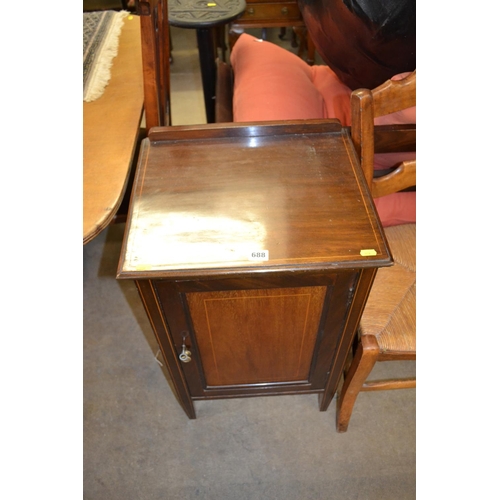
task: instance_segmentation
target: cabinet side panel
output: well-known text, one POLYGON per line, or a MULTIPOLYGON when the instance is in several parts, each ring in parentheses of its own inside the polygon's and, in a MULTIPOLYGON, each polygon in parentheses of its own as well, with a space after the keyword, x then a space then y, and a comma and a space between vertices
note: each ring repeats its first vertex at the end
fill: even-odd
POLYGON ((136 280, 136 285, 153 330, 167 367, 173 387, 175 393, 182 407, 190 419, 196 418, 194 407, 186 381, 179 364, 176 353, 165 318, 162 313, 157 295, 151 281, 147 280, 136 280))
POLYGON ((338 345, 336 349, 332 367, 325 385, 325 390, 320 400, 320 411, 326 411, 337 389, 346 361, 349 349, 352 345, 371 287, 377 271, 377 268, 361 270, 359 278, 345 325, 339 339, 338 345))
POLYGON ((304 381, 308 380, 325 295, 326 287, 301 287, 299 288, 250 290, 187 293, 186 295, 200 353, 207 387, 230 385, 304 381))

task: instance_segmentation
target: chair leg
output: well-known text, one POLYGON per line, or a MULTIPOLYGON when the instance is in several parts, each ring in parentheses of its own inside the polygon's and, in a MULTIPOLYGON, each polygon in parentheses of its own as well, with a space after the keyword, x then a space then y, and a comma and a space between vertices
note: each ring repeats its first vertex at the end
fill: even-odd
POLYGON ((337 432, 346 432, 348 427, 353 408, 358 395, 366 379, 374 367, 380 351, 375 338, 371 336, 362 336, 350 366, 344 378, 344 382, 339 396, 337 400, 337 432))

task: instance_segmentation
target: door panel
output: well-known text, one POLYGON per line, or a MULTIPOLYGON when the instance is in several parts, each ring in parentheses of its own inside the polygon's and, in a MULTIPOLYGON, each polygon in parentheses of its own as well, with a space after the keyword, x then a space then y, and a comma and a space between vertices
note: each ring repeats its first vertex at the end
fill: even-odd
POLYGON ((294 288, 226 291, 194 293, 186 294, 206 382, 208 387, 231 385, 303 381, 308 380, 325 295, 326 287, 301 287, 294 288))

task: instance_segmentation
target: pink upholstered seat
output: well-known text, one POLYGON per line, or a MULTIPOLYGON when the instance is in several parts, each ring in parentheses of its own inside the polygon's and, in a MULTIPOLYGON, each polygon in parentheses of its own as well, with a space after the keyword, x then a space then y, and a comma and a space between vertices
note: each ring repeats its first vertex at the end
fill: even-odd
POLYGON ((350 89, 342 83, 328 66, 310 66, 294 54, 272 43, 263 41, 245 33, 238 38, 231 54, 231 63, 234 75, 233 108, 233 118, 235 122, 299 119, 338 118, 343 124, 350 125, 350 89))
MULTIPOLYGON (((260 40, 244 32, 238 39, 231 54, 231 63, 234 75, 233 108, 233 120, 237 122, 336 118, 345 126, 351 126, 350 108, 350 96, 353 89, 346 86, 328 66, 322 65, 310 66, 294 54, 272 43, 260 40)), ((393 193, 375 201, 382 224, 386 227, 399 224, 416 222, 416 192, 393 193)), ((416 112, 414 107, 376 120, 377 125, 396 123, 416 123, 416 112)), ((375 169, 387 168, 400 161, 416 158, 412 153, 393 153, 384 155, 375 155, 375 169)))

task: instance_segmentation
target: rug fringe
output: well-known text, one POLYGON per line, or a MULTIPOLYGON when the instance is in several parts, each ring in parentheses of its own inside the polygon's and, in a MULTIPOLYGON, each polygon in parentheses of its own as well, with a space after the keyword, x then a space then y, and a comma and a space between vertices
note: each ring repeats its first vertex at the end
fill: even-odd
POLYGON ((131 13, 127 11, 120 11, 115 13, 111 22, 110 27, 105 39, 103 40, 102 47, 98 55, 96 65, 89 80, 83 97, 85 102, 91 102, 102 96, 111 77, 111 69, 114 59, 118 53, 119 41, 120 34, 126 18, 131 13))

